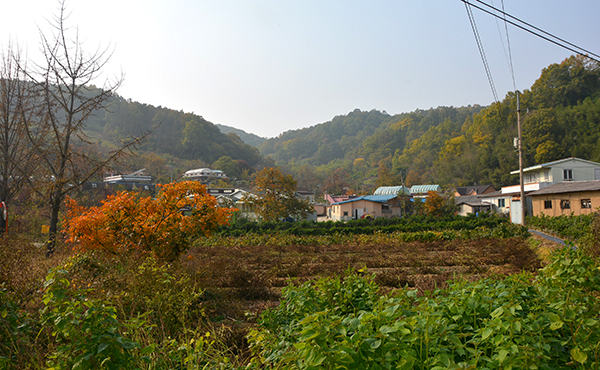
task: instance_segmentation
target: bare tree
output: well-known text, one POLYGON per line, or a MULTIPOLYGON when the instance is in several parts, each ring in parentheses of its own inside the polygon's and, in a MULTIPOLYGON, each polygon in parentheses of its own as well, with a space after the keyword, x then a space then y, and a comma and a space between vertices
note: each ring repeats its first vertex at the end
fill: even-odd
POLYGON ((34 174, 39 164, 39 158, 36 154, 35 146, 39 145, 40 136, 32 131, 29 141, 25 129, 25 122, 32 122, 40 117, 39 103, 31 84, 26 82, 26 77, 22 70, 19 66, 23 67, 20 50, 9 44, 8 49, 2 53, 2 59, 0 63, 0 192, 0 200, 8 204, 29 180, 30 176, 34 174))
POLYGON ((102 159, 91 155, 90 150, 92 144, 85 133, 86 122, 91 115, 107 108, 110 99, 122 82, 122 76, 114 81, 106 81, 100 90, 92 85, 99 77, 111 56, 107 49, 98 49, 92 54, 85 53, 76 30, 68 29, 66 24, 67 18, 65 2, 61 0, 59 12, 51 23, 52 33, 48 35, 40 31, 44 63, 36 65, 35 71, 26 74, 39 90, 44 106, 43 119, 38 121, 38 125, 29 125, 26 132, 33 141, 39 133, 43 134, 44 142, 36 146, 38 156, 42 159, 47 175, 47 197, 50 203, 51 213, 47 251, 48 256, 53 253, 59 222, 59 214, 66 195, 94 176, 109 163, 130 150, 143 139, 135 137, 102 159), (73 38, 68 37, 73 33, 73 38))

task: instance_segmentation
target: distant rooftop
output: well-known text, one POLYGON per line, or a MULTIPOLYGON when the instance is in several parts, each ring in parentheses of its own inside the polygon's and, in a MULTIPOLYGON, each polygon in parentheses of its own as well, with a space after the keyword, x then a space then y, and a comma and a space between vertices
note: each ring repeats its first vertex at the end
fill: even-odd
MULTIPOLYGON (((536 171, 544 168, 548 168, 565 162, 572 161, 576 161, 585 163, 594 166, 600 166, 600 163, 595 162, 574 157, 566 158, 545 163, 536 165, 529 167, 523 169, 523 172, 536 171)), ((515 170, 510 173, 513 175, 519 173, 519 170, 515 170)))
POLYGON ((529 194, 530 196, 551 194, 570 193, 577 192, 596 191, 600 191, 600 180, 592 180, 588 181, 580 181, 564 182, 558 183, 548 186, 536 191, 529 194))
POLYGON ((364 200, 379 203, 385 203, 392 199, 396 198, 398 196, 395 194, 391 195, 370 195, 362 196, 343 201, 338 202, 333 204, 341 204, 359 201, 364 200))
POLYGON ((374 195, 410 195, 410 189, 406 187, 401 185, 402 186, 386 186, 380 187, 375 190, 374 195))
POLYGON ((431 184, 429 185, 415 185, 410 188, 410 193, 413 194, 424 194, 430 191, 434 191, 437 192, 441 191, 441 189, 440 185, 436 184, 431 184))

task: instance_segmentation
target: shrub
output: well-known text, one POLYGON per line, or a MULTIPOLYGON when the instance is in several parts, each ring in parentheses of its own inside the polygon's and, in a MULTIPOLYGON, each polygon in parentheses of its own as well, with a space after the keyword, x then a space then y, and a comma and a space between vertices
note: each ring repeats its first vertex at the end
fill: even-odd
POLYGON ((80 207, 73 199, 69 199, 66 226, 66 232, 69 241, 76 242, 76 249, 81 251, 99 249, 118 254, 134 251, 149 252, 162 259, 170 261, 174 260, 189 247, 189 239, 209 235, 221 225, 227 223, 232 209, 218 208, 216 198, 207 194, 205 186, 198 182, 188 181, 161 185, 156 198, 146 197, 137 198, 133 193, 123 191, 107 198, 99 207, 80 207))
POLYGON ((17 365, 22 365, 31 347, 30 336, 34 325, 25 314, 24 315, 4 287, 0 285, 0 368, 5 369, 17 368, 17 365))
POLYGON ((43 301, 46 306, 42 314, 43 325, 52 327, 52 337, 56 338, 57 346, 49 356, 50 369, 127 369, 136 367, 140 360, 132 354, 132 350, 141 347, 136 343, 122 336, 126 328, 117 318, 116 309, 100 300, 87 298, 88 289, 69 288, 70 284, 65 270, 54 270, 49 273, 46 279, 43 301))

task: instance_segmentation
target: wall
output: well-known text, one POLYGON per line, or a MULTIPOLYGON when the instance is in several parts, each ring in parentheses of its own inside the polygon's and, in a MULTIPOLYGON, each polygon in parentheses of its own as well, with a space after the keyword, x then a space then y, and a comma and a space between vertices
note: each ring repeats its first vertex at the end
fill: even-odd
POLYGON ((600 192, 596 191, 592 192, 581 192, 557 194, 549 194, 537 196, 532 196, 533 210, 534 216, 539 216, 543 214, 549 216, 569 215, 572 214, 576 215, 593 213, 595 211, 600 207, 600 192), (587 199, 591 200, 591 208, 581 208, 581 199, 587 199), (570 205, 570 209, 561 209, 561 200, 569 200, 570 205), (552 209, 546 209, 545 207, 545 201, 552 201, 552 209))

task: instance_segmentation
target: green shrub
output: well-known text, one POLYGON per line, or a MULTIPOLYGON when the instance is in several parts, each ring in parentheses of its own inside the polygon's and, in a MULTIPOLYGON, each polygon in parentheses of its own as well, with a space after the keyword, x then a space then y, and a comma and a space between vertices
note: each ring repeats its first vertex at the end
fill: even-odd
POLYGON ((43 299, 45 306, 42 316, 44 326, 49 326, 56 341, 56 346, 49 356, 48 363, 51 369, 131 369, 136 367, 141 360, 133 355, 133 350, 139 348, 139 344, 124 337, 127 327, 117 319, 116 308, 100 300, 88 298, 89 289, 78 289, 69 287, 68 273, 63 270, 54 270, 49 273, 44 284, 45 292, 43 299))
POLYGON ((34 328, 34 323, 21 311, 19 306, 14 302, 5 288, 0 285, 0 369, 10 369, 15 368, 27 361, 26 357, 31 349, 31 335, 34 328))

